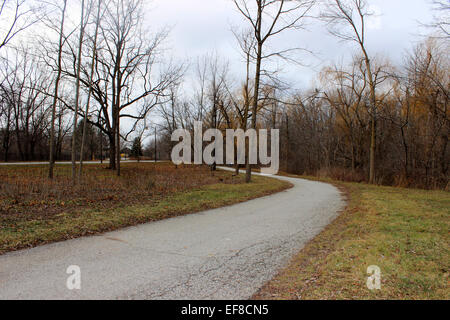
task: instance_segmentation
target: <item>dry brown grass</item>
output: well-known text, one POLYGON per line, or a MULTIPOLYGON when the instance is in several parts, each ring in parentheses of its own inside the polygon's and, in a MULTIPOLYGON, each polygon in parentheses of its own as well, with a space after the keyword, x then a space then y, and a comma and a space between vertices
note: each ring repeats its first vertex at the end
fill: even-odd
POLYGON ((85 175, 81 184, 73 185, 71 177, 71 167, 67 165, 56 166, 56 175, 53 181, 46 178, 47 166, 13 166, 0 168, 0 217, 26 216, 29 220, 41 217, 49 217, 64 212, 86 208, 112 208, 154 200, 169 194, 216 183, 239 183, 243 180, 222 172, 211 173, 207 167, 199 166, 175 166, 169 163, 144 163, 136 164, 123 164, 121 177, 116 177, 115 173, 99 165, 90 165, 85 167, 85 175))
POLYGON ((125 227, 233 204, 277 192, 292 187, 288 182, 256 176, 251 184, 245 184, 243 175, 235 178, 231 172, 220 171, 212 172, 206 166, 175 166, 169 163, 124 164, 121 178, 116 177, 114 173, 98 165, 90 165, 86 167, 86 176, 80 185, 73 186, 70 176, 71 166, 57 166, 55 179, 52 183, 45 176, 47 171, 45 166, 30 166, 0 167, 0 254, 10 251, 62 240, 114 230, 125 227))

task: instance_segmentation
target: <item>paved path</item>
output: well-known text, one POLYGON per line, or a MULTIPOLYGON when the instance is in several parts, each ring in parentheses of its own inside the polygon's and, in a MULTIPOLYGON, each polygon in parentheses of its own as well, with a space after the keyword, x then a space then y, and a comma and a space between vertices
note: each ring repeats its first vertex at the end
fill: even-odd
MULTIPOLYGON (((31 166, 40 165, 47 165, 49 164, 48 160, 47 162, 0 162, 0 166, 26 166, 33 165, 31 166)), ((68 161, 63 161, 59 162, 55 162, 56 165, 72 165, 72 162, 68 161)), ((83 164, 89 165, 90 164, 101 164, 101 161, 83 161, 83 164)), ((138 163, 138 161, 136 160, 121 160, 121 163, 138 163)), ((143 160, 139 162, 142 163, 155 163, 156 162, 154 160, 143 160)), ((110 160, 104 160, 103 164, 108 164, 110 160)), ((164 161, 158 161, 160 160, 156 161, 157 162, 166 162, 164 161)), ((79 164, 79 160, 75 163, 79 164)))
POLYGON ((0 299, 247 299, 276 274, 305 243, 319 233, 337 214, 344 204, 337 189, 327 184, 291 178, 280 178, 291 182, 296 186, 287 191, 241 204, 133 227, 102 235, 77 239, 43 246, 0 256, 0 299), (66 286, 68 275, 66 271, 71 264, 81 267, 81 290, 68 290, 66 286))

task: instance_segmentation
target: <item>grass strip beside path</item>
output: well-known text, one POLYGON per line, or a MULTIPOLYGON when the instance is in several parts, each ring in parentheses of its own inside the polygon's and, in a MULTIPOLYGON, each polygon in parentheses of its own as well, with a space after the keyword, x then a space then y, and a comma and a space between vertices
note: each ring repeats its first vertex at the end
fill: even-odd
POLYGON ((220 183, 208 185, 182 192, 177 192, 161 199, 140 205, 125 206, 117 208, 104 209, 92 208, 87 208, 77 212, 63 213, 44 219, 15 221, 14 225, 0 225, 0 254, 11 251, 64 240, 116 230, 121 228, 201 211, 231 205, 282 191, 292 187, 290 183, 271 178, 255 176, 252 183, 248 184, 243 183, 231 184, 220 183))
POLYGON ((253 298, 258 299, 386 299, 450 299, 449 283, 450 245, 449 237, 450 223, 450 192, 434 191, 374 186, 363 184, 337 182, 328 180, 347 193, 349 198, 347 209, 331 224, 305 247, 292 261, 290 265, 264 287, 253 298), (373 264, 381 268, 381 290, 371 291, 366 286, 368 275, 367 268, 373 264))

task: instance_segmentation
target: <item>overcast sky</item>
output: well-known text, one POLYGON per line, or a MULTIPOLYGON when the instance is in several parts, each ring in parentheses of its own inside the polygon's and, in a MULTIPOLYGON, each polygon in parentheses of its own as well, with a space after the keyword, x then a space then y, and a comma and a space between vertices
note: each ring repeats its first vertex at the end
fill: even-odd
MULTIPOLYGON (((238 81, 242 81, 245 70, 245 65, 232 32, 232 28, 248 28, 248 24, 235 7, 232 0, 147 0, 149 4, 145 12, 147 27, 154 31, 168 26, 172 29, 166 45, 167 58, 174 57, 175 61, 195 63, 197 58, 215 51, 223 60, 229 62, 231 76, 238 81)), ((429 23, 432 19, 433 13, 428 0, 368 0, 372 10, 377 16, 368 21, 367 42, 369 54, 387 56, 395 66, 401 64, 405 53, 419 41, 424 40, 420 35, 429 31, 419 27, 421 23, 429 23)), ((305 66, 290 64, 283 64, 279 76, 288 82, 292 90, 313 88, 318 72, 326 65, 348 61, 359 50, 353 43, 341 43, 328 33, 322 22, 315 20, 311 20, 306 30, 297 30, 282 34, 269 44, 273 48, 283 48, 302 47, 311 51, 315 54, 299 53, 295 58, 305 66)), ((79 18, 80 2, 70 0, 67 21, 69 25, 77 25, 79 18)), ((186 76, 185 93, 191 97, 190 85, 193 74, 192 69, 186 76)), ((35 34, 34 27, 26 33, 35 34)), ((16 43, 22 41, 17 37, 16 43)), ((158 116, 155 112, 152 117, 158 116)))
MULTIPOLYGON (((246 26, 246 22, 242 18, 231 0, 152 0, 147 19, 149 26, 156 29, 168 25, 173 27, 168 44, 177 59, 200 56, 215 50, 222 58, 230 60, 231 71, 238 76, 242 69, 242 61, 231 30, 232 26, 246 26)), ((406 50, 410 49, 413 44, 420 40, 419 22, 431 22, 432 13, 428 0, 368 0, 372 10, 379 15, 371 19, 367 36, 367 44, 371 55, 380 54, 388 57, 396 64, 401 63, 406 50)), ((309 86, 317 73, 323 65, 348 59, 356 49, 352 43, 340 43, 330 35, 320 21, 311 21, 307 31, 297 30, 283 36, 272 44, 289 47, 304 47, 314 52, 315 56, 308 54, 300 54, 297 58, 309 67, 291 66, 285 67, 282 74, 297 88, 304 88, 309 86)))

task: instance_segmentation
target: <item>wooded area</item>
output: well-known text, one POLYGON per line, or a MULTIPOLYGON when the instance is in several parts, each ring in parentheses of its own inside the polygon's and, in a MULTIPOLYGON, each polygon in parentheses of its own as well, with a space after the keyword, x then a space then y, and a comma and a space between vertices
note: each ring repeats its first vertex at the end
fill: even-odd
MULTIPOLYGON (((394 65, 389 59, 367 49, 367 20, 371 15, 367 2, 362 0, 297 1, 231 0, 248 27, 232 29, 244 61, 245 77, 239 80, 231 73, 229 63, 216 52, 195 59, 195 64, 177 64, 166 59, 164 43, 169 34, 168 29, 149 32, 144 21, 152 13, 145 10, 145 0, 84 0, 79 2, 81 15, 77 25, 68 21, 67 0, 53 0, 42 6, 41 1, 1 0, 0 18, 3 22, 0 37, 0 134, 2 161, 50 160, 48 177, 53 178, 53 161, 58 160, 71 160, 73 164, 72 175, 74 183, 83 176, 81 164, 77 168, 76 160, 109 159, 109 167, 120 175, 120 155, 130 149, 132 154, 168 159, 173 145, 169 137, 178 128, 193 130, 194 121, 202 121, 207 128, 230 129, 269 128, 280 129, 282 170, 290 173, 328 176, 342 180, 425 188, 448 188, 450 155, 448 141, 450 127, 448 106, 450 81, 448 18, 450 8, 448 0, 431 2, 436 14, 435 22, 426 26, 428 34, 405 57, 403 65, 394 65), (299 91, 291 90, 268 65, 276 59, 289 63, 301 63, 296 53, 304 48, 276 48, 266 45, 270 39, 286 32, 305 32, 306 22, 325 24, 333 36, 353 45, 352 62, 325 66, 317 76, 317 86, 299 91), (34 35, 34 41, 12 41, 36 26, 43 30, 34 35), (150 137, 151 142, 141 152, 140 141, 150 137), (186 77, 187 70, 193 71, 194 77, 186 77), (158 123, 153 120, 156 115, 164 120, 158 123)), ((247 181, 250 181, 251 166, 247 165, 247 181)))

